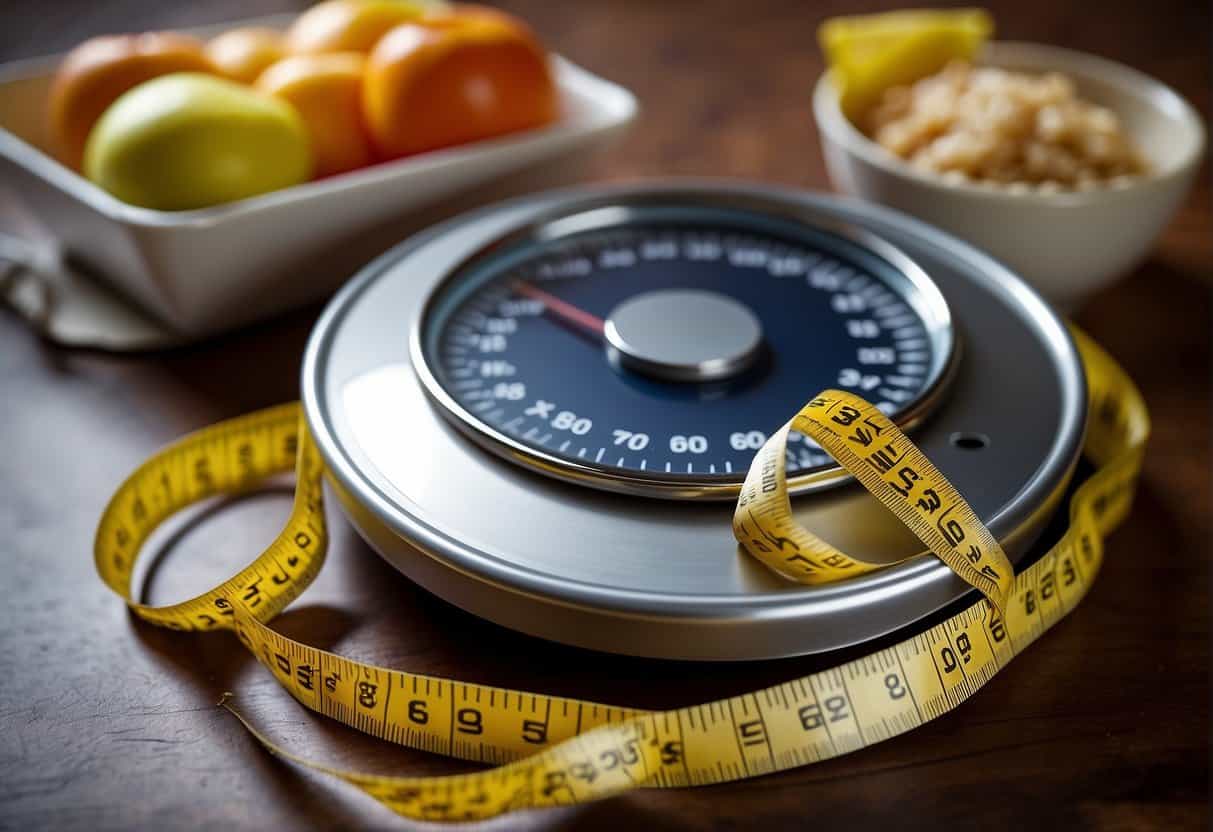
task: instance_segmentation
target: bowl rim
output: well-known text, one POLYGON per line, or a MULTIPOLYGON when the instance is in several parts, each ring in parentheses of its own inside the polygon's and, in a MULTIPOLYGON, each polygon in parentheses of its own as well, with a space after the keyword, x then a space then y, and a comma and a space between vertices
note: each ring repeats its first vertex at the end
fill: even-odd
POLYGON ((1135 196, 1143 190, 1188 177, 1201 161, 1206 145, 1206 130, 1200 115, 1187 100, 1167 84, 1129 66, 1095 54, 1047 44, 1018 41, 996 41, 986 44, 976 61, 979 65, 983 58, 992 58, 999 64, 1038 63, 1041 71, 1053 69, 1108 84, 1142 99, 1156 113, 1186 127, 1193 139, 1186 153, 1155 170, 1120 185, 1083 191, 1042 192, 1038 191, 1014 192, 999 184, 966 181, 958 182, 946 181, 938 174, 918 170, 862 133, 841 111, 828 69, 817 79, 813 94, 813 113, 820 131, 832 142, 890 175, 944 191, 998 201, 1013 201, 1041 206, 1078 206, 1109 199, 1135 196))

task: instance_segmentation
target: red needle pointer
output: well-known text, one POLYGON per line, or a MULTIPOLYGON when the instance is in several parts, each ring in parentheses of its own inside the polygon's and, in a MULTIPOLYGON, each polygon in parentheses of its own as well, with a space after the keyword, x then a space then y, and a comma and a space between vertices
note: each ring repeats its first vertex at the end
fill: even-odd
POLYGON ((599 337, 603 336, 605 324, 602 319, 524 281, 518 280, 513 283, 513 289, 518 293, 542 302, 547 310, 562 319, 599 337))

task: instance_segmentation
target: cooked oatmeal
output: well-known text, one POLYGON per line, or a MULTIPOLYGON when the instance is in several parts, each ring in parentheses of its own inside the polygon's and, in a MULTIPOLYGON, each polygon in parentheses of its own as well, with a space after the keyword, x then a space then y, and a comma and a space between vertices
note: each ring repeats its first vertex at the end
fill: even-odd
POLYGON ((1030 75, 991 67, 975 67, 965 62, 953 62, 936 74, 909 85, 889 88, 861 120, 860 128, 882 146, 915 166, 953 181, 975 181, 1004 184, 1018 190, 1032 186, 1039 190, 1084 189, 1121 182, 1145 172, 1144 160, 1122 128, 1114 112, 1076 97, 1073 81, 1061 74, 1030 75))

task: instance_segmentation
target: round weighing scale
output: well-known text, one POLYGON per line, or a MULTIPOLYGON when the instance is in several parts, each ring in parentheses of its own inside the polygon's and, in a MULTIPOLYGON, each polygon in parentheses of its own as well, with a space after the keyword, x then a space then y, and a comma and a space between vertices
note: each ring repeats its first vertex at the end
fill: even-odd
POLYGON ((340 499, 358 531, 392 565, 436 595, 483 618, 543 638, 609 652, 678 659, 761 659, 833 650, 903 628, 972 591, 808 438, 792 434, 785 459, 794 515, 804 526, 860 560, 901 564, 828 586, 804 587, 777 577, 739 548, 730 529, 733 505, 755 451, 815 393, 831 386, 861 394, 896 421, 966 498, 1015 563, 1027 556, 1068 485, 1081 448, 1087 408, 1083 370, 1063 323, 1033 291, 992 259, 929 226, 875 206, 797 191, 707 183, 576 189, 524 198, 457 217, 401 244, 371 264, 334 299, 311 336, 303 371, 304 411, 340 499))

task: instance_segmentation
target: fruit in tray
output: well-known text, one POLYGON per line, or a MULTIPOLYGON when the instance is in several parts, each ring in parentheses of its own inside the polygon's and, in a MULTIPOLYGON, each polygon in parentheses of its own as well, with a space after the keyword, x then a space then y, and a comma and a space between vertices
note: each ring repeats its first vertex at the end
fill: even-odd
POLYGON ((348 51, 369 52, 381 37, 397 25, 420 20, 441 6, 404 0, 327 0, 313 6, 298 17, 285 34, 290 52, 297 54, 348 51))
POLYGON ((381 38, 368 58, 364 89, 364 103, 368 126, 380 151, 389 156, 407 155, 539 126, 556 119, 557 99, 544 52, 530 31, 499 14, 469 12, 437 18, 433 25, 407 24, 397 27, 381 38))
POLYGON ((267 67, 286 56, 286 47, 282 33, 266 27, 248 27, 230 30, 212 39, 206 44, 205 53, 219 73, 233 80, 249 84, 253 83, 267 67))
POLYGON ((173 73, 142 84, 123 94, 102 116, 88 138, 84 161, 85 175, 124 202, 161 210, 187 210, 243 198, 307 181, 312 171, 312 153, 306 129, 295 109, 281 99, 259 94, 245 85, 202 73, 173 73))
POLYGON ((315 175, 319 177, 345 172, 370 164, 375 157, 362 114, 362 93, 365 57, 359 52, 336 52, 331 53, 294 55, 276 63, 264 72, 256 82, 256 89, 291 104, 299 112, 307 129, 315 161, 315 175))
POLYGON ((506 13, 478 6, 422 3, 411 0, 326 0, 300 15, 285 33, 257 27, 234 28, 205 43, 172 32, 100 37, 82 43, 64 59, 51 89, 49 134, 61 159, 124 202, 162 210, 181 210, 218 204, 392 159, 543 126, 558 118, 558 95, 545 50, 527 25, 506 13))
POLYGON ((70 53, 60 66, 51 89, 48 109, 51 133, 61 160, 73 167, 79 167, 89 133, 104 111, 120 96, 134 86, 164 74, 183 71, 213 72, 214 68, 203 52, 203 44, 195 38, 167 32, 104 36, 88 40, 70 53))

